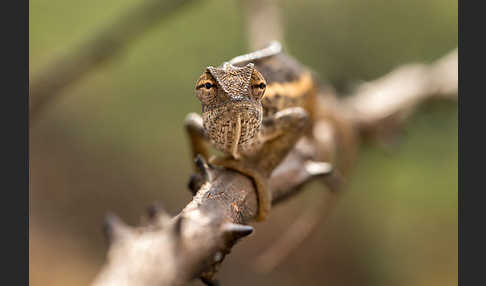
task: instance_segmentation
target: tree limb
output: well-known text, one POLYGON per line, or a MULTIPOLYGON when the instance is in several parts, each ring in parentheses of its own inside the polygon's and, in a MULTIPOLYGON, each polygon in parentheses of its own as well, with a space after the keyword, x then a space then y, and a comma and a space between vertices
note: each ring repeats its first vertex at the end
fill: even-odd
MULTIPOLYGON (((252 228, 244 225, 254 219, 257 213, 257 198, 253 183, 248 177, 233 171, 217 167, 210 166, 204 162, 205 168, 201 173, 211 173, 211 180, 207 177, 190 203, 178 215, 171 219, 163 210, 159 210, 152 218, 147 225, 135 228, 127 226, 118 219, 108 219, 106 228, 111 230, 108 236, 110 246, 107 257, 107 263, 92 285, 184 285, 190 280, 201 276, 211 282, 219 265, 236 241, 252 232, 252 228)), ((301 184, 294 178, 289 178, 288 183, 292 185, 301 184)), ((275 197, 275 201, 285 194, 281 191, 275 197)), ((308 180, 312 174, 308 176, 300 179, 308 180)))
MULTIPOLYGON (((246 225, 257 216, 257 197, 253 183, 249 178, 237 172, 210 165, 198 157, 199 172, 191 178, 190 187, 195 195, 192 200, 179 214, 172 219, 162 210, 149 212, 150 219, 147 224, 139 227, 130 227, 109 215, 106 228, 110 244, 106 263, 93 283, 97 286, 106 285, 184 285, 193 279, 200 277, 206 284, 214 284, 214 276, 224 258, 239 239, 250 234, 253 229, 246 225)), ((328 104, 327 115, 322 117, 319 122, 328 124, 336 131, 330 133, 334 140, 312 142, 308 144, 298 144, 273 172, 270 181, 274 205, 295 194, 307 183, 318 178, 328 179, 326 168, 322 164, 319 169, 307 163, 310 157, 315 156, 314 149, 325 149, 330 146, 316 146, 324 144, 337 144, 335 150, 343 150, 341 145, 352 142, 356 150, 359 146, 359 140, 342 140, 347 136, 339 136, 342 126, 353 126, 356 132, 363 134, 368 130, 384 123, 398 114, 408 114, 420 103, 431 98, 457 98, 457 67, 457 57, 453 52, 431 65, 415 65, 398 68, 382 78, 359 87, 354 95, 342 101, 329 94, 322 96, 328 104)), ((386 125, 379 130, 390 132, 399 125, 386 125)), ((406 116, 398 116, 399 120, 405 120, 406 116)))

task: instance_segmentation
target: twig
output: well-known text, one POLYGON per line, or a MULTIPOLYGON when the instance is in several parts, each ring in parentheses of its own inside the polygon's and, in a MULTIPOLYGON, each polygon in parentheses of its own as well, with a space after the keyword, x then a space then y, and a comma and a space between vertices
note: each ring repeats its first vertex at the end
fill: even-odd
POLYGON ((243 0, 239 2, 244 8, 246 12, 246 29, 249 46, 249 50, 258 50, 268 45, 272 41, 283 42, 283 30, 280 12, 279 0, 243 0))
POLYGON ((364 83, 357 87, 353 95, 344 102, 352 112, 354 121, 360 131, 367 137, 387 139, 413 111, 416 106, 428 100, 439 99, 448 99, 457 100, 458 74, 458 50, 456 49, 430 65, 422 64, 410 64, 399 67, 383 77, 370 82, 364 83))
POLYGON ((271 272, 276 268, 306 240, 313 232, 316 229, 320 222, 326 221, 328 216, 331 214, 337 201, 337 193, 324 192, 319 196, 326 196, 321 198, 316 199, 314 204, 308 207, 305 212, 292 223, 285 231, 284 235, 277 240, 266 250, 252 262, 253 268, 256 272, 265 273, 271 272))
POLYGON ((81 78, 90 71, 104 63, 114 58, 135 39, 149 29, 154 26, 161 20, 172 14, 177 10, 185 5, 196 1, 192 0, 147 0, 138 6, 133 8, 128 12, 114 22, 111 26, 107 27, 91 39, 86 42, 81 44, 74 52, 54 61, 54 63, 36 73, 32 78, 30 85, 30 121, 32 123, 47 103, 54 99, 59 92, 65 87, 81 78))

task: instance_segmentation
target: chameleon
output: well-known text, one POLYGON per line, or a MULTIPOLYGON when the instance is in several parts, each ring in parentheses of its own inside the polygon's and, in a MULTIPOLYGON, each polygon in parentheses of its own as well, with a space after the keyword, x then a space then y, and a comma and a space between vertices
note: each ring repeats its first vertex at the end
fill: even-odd
POLYGON ((284 133, 294 142, 304 134, 310 135, 313 118, 316 112, 315 108, 318 85, 312 72, 283 51, 280 42, 272 42, 265 48, 233 58, 217 67, 208 66, 200 76, 195 85, 195 95, 202 105, 202 116, 196 113, 191 113, 186 117, 185 124, 188 131, 194 156, 198 154, 208 159, 208 142, 226 156, 211 157, 210 163, 236 170, 252 178, 255 182, 258 201, 258 212, 257 221, 262 221, 267 217, 271 207, 271 193, 268 187, 267 178, 260 171, 252 168, 251 160, 266 143, 272 140, 279 140, 284 133), (307 130, 297 130, 305 125, 307 130), (310 122, 307 126, 302 122, 310 122))

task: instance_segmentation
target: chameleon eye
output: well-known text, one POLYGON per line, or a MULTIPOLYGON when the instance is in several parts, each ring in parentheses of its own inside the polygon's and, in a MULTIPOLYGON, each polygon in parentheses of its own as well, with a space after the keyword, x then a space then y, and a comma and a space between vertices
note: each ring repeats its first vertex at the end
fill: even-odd
POLYGON ((259 82, 261 83, 252 85, 251 94, 254 99, 259 100, 264 96, 266 85, 264 82, 259 82))
POLYGON ((204 85, 206 89, 210 89, 212 86, 212 84, 210 83, 205 83, 205 85, 204 85))

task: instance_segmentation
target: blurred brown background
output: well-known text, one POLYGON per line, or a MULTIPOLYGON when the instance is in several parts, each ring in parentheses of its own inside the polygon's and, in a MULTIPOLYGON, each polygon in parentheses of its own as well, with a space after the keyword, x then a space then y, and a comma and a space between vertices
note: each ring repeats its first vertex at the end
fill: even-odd
MULTIPOLYGON (((149 31, 127 48, 120 56, 63 91, 62 95, 44 110, 30 132, 30 172, 31 176, 30 211, 30 285, 89 285, 104 261, 106 248, 101 229, 104 213, 112 210, 130 224, 136 224, 150 203, 161 200, 171 213, 177 212, 192 198, 185 185, 191 172, 188 143, 181 123, 187 113, 200 110, 200 105, 193 93, 194 82, 206 65, 216 65, 247 50, 244 14, 239 1, 210 0, 189 5, 149 31)), ((315 183, 300 196, 275 209, 269 221, 255 225, 256 233, 238 244, 223 265, 219 277, 224 285, 457 285, 457 127, 457 105, 452 102, 423 106, 408 122, 400 144, 390 150, 367 144, 362 150, 348 189, 343 195, 336 210, 303 245, 270 274, 254 272, 251 261, 265 250, 325 187, 315 183)), ((398 65, 414 61, 431 62, 457 46, 457 0, 406 1, 353 0, 297 1, 281 1, 286 47, 289 53, 313 69, 344 93, 355 81, 376 79, 398 65)), ((30 75, 34 74, 60 56, 71 51, 124 12, 141 3, 133 0, 80 1, 66 0, 30 0, 30 75)))

